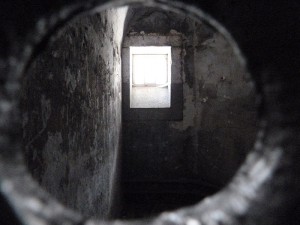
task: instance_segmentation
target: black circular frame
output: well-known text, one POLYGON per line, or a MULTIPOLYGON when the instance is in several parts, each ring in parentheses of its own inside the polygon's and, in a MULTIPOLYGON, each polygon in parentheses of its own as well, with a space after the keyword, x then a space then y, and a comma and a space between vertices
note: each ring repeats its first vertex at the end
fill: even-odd
POLYGON ((300 185, 300 116, 298 112, 300 104, 300 2, 296 0, 285 1, 281 0, 266 1, 262 0, 184 0, 171 1, 165 0, 51 0, 37 1, 12 0, 0 2, 0 152, 0 224, 48 225, 61 224, 110 224, 195 225, 229 225, 254 224, 268 225, 297 224, 300 217, 300 194, 298 189, 300 185), (98 221, 86 218, 64 207, 38 186, 29 174, 22 160, 19 107, 20 78, 35 55, 39 54, 53 33, 71 19, 80 14, 131 4, 142 4, 148 6, 154 6, 187 14, 196 20, 203 19, 212 25, 226 37, 250 72, 255 83, 259 102, 260 130, 253 148, 246 160, 233 179, 224 189, 194 206, 168 213, 164 213, 152 219, 137 221, 98 221))

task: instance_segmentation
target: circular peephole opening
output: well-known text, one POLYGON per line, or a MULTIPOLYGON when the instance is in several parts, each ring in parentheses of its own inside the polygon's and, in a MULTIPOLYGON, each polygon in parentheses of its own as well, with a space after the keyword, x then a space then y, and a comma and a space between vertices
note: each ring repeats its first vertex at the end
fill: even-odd
POLYGON ((219 32, 201 21, 196 21, 187 15, 152 7, 131 6, 111 9, 75 19, 64 26, 43 52, 36 57, 23 79, 22 97, 23 137, 24 154, 29 170, 42 187, 67 206, 80 212, 85 215, 100 218, 139 218, 197 203, 203 198, 216 192, 227 183, 241 164, 254 142, 257 129, 256 107, 254 103, 255 93, 251 79, 245 68, 241 65, 231 46, 219 32))

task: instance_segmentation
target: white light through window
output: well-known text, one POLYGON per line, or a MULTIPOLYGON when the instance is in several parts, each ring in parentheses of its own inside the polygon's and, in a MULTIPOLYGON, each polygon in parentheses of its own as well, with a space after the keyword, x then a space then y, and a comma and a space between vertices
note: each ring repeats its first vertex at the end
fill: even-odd
POLYGON ((171 96, 171 47, 130 47, 130 62, 131 66, 130 73, 130 108, 170 108, 171 106, 170 102, 171 96))

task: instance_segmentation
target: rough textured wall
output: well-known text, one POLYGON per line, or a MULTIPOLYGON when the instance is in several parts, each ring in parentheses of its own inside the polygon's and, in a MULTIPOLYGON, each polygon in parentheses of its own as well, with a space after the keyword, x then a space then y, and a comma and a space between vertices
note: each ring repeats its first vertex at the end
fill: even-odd
POLYGON ((87 215, 99 217, 106 217, 114 214, 118 199, 118 157, 120 148, 121 124, 121 45, 127 8, 121 8, 106 11, 90 16, 79 18, 67 25, 56 39, 33 63, 24 80, 22 110, 23 108, 24 151, 29 168, 33 175, 41 184, 44 188, 65 204, 87 215))
MULTIPOLYGON (((232 49, 223 37, 201 22, 197 23, 189 18, 172 13, 150 9, 137 9, 132 12, 133 18, 129 25, 128 34, 124 40, 123 51, 129 46, 125 45, 133 39, 147 40, 151 38, 157 41, 176 35, 182 36, 182 45, 180 50, 176 49, 181 58, 172 62, 179 68, 182 85, 183 99, 177 100, 183 104, 182 120, 172 120, 173 111, 164 111, 168 115, 163 115, 159 118, 150 116, 130 117, 130 113, 124 115, 124 136, 123 178, 128 192, 135 188, 137 192, 155 191, 166 194, 168 190, 175 193, 184 192, 196 193, 204 195, 221 187, 230 179, 243 160, 246 154, 252 147, 256 133, 256 118, 254 92, 249 76, 237 61, 232 49), (154 186, 150 187, 149 183, 161 184, 154 186)), ((146 109, 139 109, 139 113, 145 115, 149 114, 150 110, 146 109)), ((135 111, 128 108, 124 98, 123 110, 135 111)), ((176 90, 172 89, 172 98, 177 95, 176 90)), ((123 92, 128 84, 123 82, 123 92)), ((123 65, 128 62, 123 57, 123 65)), ((137 45, 143 45, 140 41, 137 45)), ((195 201, 199 200, 192 197, 195 201)))

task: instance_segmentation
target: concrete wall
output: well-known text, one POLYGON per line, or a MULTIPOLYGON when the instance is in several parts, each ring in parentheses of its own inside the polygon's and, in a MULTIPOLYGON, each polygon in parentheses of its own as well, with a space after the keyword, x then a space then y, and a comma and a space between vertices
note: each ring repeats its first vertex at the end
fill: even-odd
POLYGON ((33 175, 41 184, 44 188, 65 204, 89 216, 104 217, 111 216, 115 213, 119 198, 118 185, 118 161, 121 141, 121 45, 127 8, 119 8, 105 11, 94 15, 76 19, 63 28, 56 40, 36 59, 24 78, 22 107, 23 111, 24 147, 25 155, 28 166, 33 175))
MULTIPOLYGON (((128 191, 141 185, 139 191, 146 191, 150 183, 160 184, 165 190, 155 190, 163 192, 167 190, 179 191, 188 190, 195 191, 204 186, 211 187, 217 189, 226 184, 242 162, 246 154, 252 147, 257 129, 256 122, 254 91, 249 76, 238 62, 231 47, 226 41, 224 37, 201 22, 196 22, 183 15, 147 8, 149 9, 131 9, 133 17, 129 24, 128 34, 124 40, 123 52, 127 51, 128 43, 136 43, 133 45, 144 45, 147 40, 161 44, 161 40, 171 39, 176 35, 182 38, 182 45, 172 49, 178 56, 173 62, 172 67, 178 67, 179 74, 174 75, 181 80, 181 88, 173 89, 171 95, 176 101, 182 103, 181 112, 182 116, 180 120, 171 116, 179 112, 173 109, 162 111, 158 117, 151 116, 156 109, 137 109, 140 116, 130 116, 131 113, 138 113, 130 108, 124 97, 123 108, 124 113, 123 118, 124 135, 123 140, 124 147, 123 154, 123 179, 128 191), (178 99, 178 94, 182 90, 182 99, 178 99)), ((123 59, 123 65, 124 77, 128 72, 128 60, 123 59)), ((125 97, 129 93, 125 92, 128 85, 123 79, 123 93, 125 97)))

